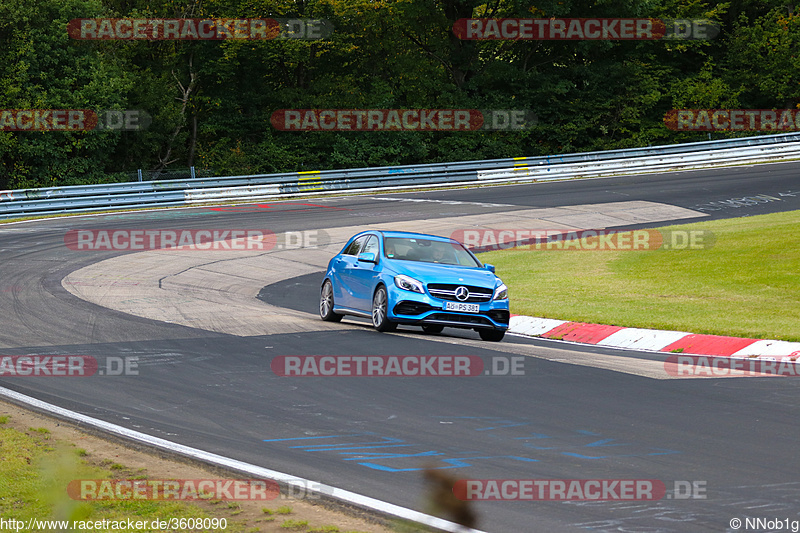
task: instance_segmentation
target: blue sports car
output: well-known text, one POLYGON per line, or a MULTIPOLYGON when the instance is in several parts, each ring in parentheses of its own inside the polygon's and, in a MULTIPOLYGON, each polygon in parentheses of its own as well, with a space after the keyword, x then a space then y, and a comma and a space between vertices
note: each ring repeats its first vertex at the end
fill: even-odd
POLYGON ((485 341, 500 341, 508 328, 510 313, 507 287, 495 274, 493 265, 484 265, 462 244, 450 238, 415 233, 386 231, 366 231, 352 236, 341 252, 330 260, 320 291, 320 317, 327 321, 340 321, 345 314, 371 318, 374 326, 380 332, 395 330, 398 324, 420 325, 426 333, 439 333, 446 327, 475 329, 485 341))

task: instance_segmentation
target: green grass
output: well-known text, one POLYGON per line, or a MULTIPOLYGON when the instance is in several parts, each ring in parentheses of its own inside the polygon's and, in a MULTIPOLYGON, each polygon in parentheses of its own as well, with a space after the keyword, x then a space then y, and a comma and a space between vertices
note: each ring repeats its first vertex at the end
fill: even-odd
MULTIPOLYGON (((99 479, 112 477, 110 470, 89 465, 81 457, 86 454, 65 443, 53 443, 49 438, 48 432, 33 428, 28 433, 6 426, 0 426, 0 518, 24 520, 31 518, 46 520, 124 520, 128 518, 150 522, 155 519, 164 520, 171 518, 199 518, 210 516, 197 506, 186 502, 134 501, 114 501, 110 500, 89 502, 70 499, 66 489, 70 481, 80 479, 99 479)), ((229 519, 227 532, 241 531, 241 527, 229 519)), ((136 533, 162 530, 158 529, 137 529, 136 533)))
POLYGON ((300 521, 290 519, 283 522, 280 527, 285 529, 294 530, 304 530, 308 528, 308 521, 304 520, 300 521))
POLYGON ((699 333, 800 341, 800 211, 789 212, 675 226, 660 229, 699 229, 712 231, 717 239, 712 247, 700 250, 610 251, 534 250, 523 248, 480 254, 481 261, 495 264, 498 273, 509 287, 512 313, 534 316, 634 327, 677 330, 699 333))

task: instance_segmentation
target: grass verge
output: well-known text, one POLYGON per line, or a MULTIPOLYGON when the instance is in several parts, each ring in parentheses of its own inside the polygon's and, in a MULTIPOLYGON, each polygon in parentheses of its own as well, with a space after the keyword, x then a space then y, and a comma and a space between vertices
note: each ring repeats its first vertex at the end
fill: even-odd
MULTIPOLYGON (((110 464, 108 469, 92 466, 83 459, 85 452, 62 442, 51 439, 47 430, 30 428, 27 432, 5 426, 6 419, 0 427, 0 455, 3 459, 0 463, 0 517, 25 521, 31 520, 89 521, 121 521, 132 517, 136 520, 167 520, 171 518, 198 518, 209 517, 208 513, 196 506, 184 503, 143 501, 111 501, 87 502, 70 499, 65 490, 70 481, 78 479, 96 479, 109 478, 120 470, 116 464, 110 464)), ((243 531, 232 520, 230 532, 243 531)), ((159 531, 147 528, 139 531, 159 531)))
POLYGON ((800 341, 800 211, 788 212, 665 227, 660 230, 705 230, 713 232, 716 241, 711 248, 692 250, 612 251, 570 250, 533 250, 525 248, 488 252, 480 255, 482 261, 494 264, 510 291, 512 313, 541 317, 634 327, 674 330, 708 334, 800 341))
MULTIPOLYGON (((296 499, 286 506, 287 500, 226 502, 219 500, 197 502, 177 501, 117 500, 83 501, 71 499, 67 491, 70 481, 81 479, 212 479, 226 477, 182 463, 173 462, 83 433, 52 420, 0 402, 0 519, 26 522, 21 531, 67 530, 43 525, 43 521, 82 521, 97 524, 104 520, 110 523, 145 522, 151 525, 156 520, 213 518, 226 520, 225 528, 203 529, 181 529, 181 531, 213 531, 229 533, 250 533, 296 531, 320 531, 350 533, 392 533, 404 531, 419 533, 428 530, 414 527, 406 529, 399 523, 384 527, 372 521, 338 513, 332 510, 296 499), (27 521, 40 520, 39 527, 29 528, 27 521)), ((95 525, 94 530, 142 532, 155 531, 173 531, 168 528, 113 528, 109 525, 101 527, 95 525)))

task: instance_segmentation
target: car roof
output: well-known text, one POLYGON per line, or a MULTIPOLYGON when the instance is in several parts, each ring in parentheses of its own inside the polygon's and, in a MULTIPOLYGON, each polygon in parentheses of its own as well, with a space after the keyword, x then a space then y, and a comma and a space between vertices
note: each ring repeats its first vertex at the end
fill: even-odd
POLYGON ((452 238, 435 235, 400 231, 387 231, 379 230, 379 233, 383 234, 384 237, 413 238, 423 238, 445 242, 451 242, 454 240, 452 238))

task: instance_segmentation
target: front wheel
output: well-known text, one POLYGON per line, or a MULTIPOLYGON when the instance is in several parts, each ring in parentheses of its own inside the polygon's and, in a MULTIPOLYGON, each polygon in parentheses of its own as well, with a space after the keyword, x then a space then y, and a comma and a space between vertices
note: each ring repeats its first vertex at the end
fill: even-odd
POLYGON ((342 320, 343 315, 334 312, 334 301, 332 285, 330 281, 326 280, 321 288, 319 310, 321 319, 325 321, 338 322, 342 320))
POLYGON ((487 341, 494 342, 498 342, 502 340, 505 334, 505 330, 496 330, 482 329, 478 331, 482 340, 487 341))
POLYGON ((376 291, 373 297, 372 312, 373 325, 378 332, 387 332, 395 330, 397 326, 397 324, 388 320, 387 316, 388 302, 387 293, 385 287, 380 286, 376 291))

